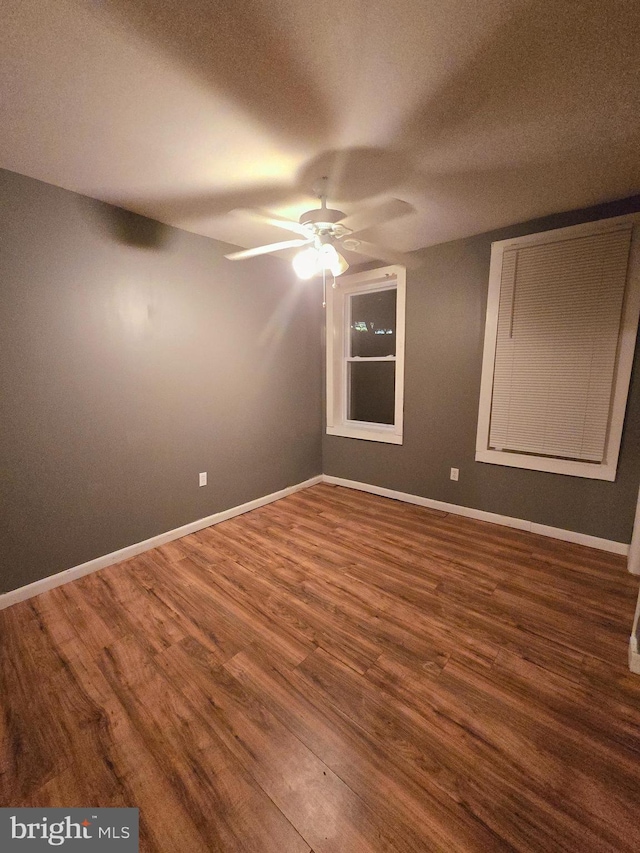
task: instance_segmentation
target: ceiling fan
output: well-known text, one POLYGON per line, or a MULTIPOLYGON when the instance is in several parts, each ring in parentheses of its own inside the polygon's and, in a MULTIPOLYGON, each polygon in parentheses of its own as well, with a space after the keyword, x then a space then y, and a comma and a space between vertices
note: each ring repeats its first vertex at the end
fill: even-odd
POLYGON ((279 216, 251 210, 250 215, 261 221, 298 234, 297 238, 231 253, 224 256, 230 260, 241 260, 290 248, 302 249, 293 258, 292 265, 299 278, 306 279, 328 272, 337 277, 349 269, 349 264, 339 250, 343 249, 392 263, 408 264, 411 257, 383 246, 362 240, 356 235, 373 226, 414 212, 413 206, 399 199, 392 199, 373 207, 366 208, 348 215, 339 210, 327 207, 325 191, 319 194, 321 207, 303 213, 298 222, 279 216))

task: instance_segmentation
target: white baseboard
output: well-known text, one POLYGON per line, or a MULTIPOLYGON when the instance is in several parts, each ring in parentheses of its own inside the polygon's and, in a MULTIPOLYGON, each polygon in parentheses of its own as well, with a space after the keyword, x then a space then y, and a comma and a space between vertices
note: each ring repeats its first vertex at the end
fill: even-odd
POLYGON ((628 544, 567 530, 548 526, 525 520, 427 498, 329 475, 322 475, 322 482, 363 491, 397 500, 467 517, 535 533, 552 538, 583 545, 626 556, 629 550, 628 544))
MULTIPOLYGON (((42 579, 30 584, 0 595, 0 610, 96 571, 130 558, 153 548, 278 500, 320 482, 342 486, 379 495, 401 501, 518 529, 623 555, 628 553, 629 548, 627 544, 539 524, 525 520, 444 502, 377 486, 328 475, 319 475, 305 481, 246 503, 203 518, 42 579)), ((640 659, 637 647, 634 654, 640 659)), ((630 647, 630 662, 632 652, 630 647)))
POLYGON ((278 500, 298 491, 309 487, 322 481, 322 476, 318 475, 303 482, 198 520, 113 552, 0 595, 0 610, 72 581, 83 576, 123 561, 144 552, 197 531, 278 500))

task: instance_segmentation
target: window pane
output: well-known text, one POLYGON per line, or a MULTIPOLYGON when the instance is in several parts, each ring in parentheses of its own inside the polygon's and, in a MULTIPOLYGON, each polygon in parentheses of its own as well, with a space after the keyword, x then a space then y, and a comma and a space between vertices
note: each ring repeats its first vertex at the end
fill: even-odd
POLYGON ((349 376, 349 405, 348 420, 385 424, 394 424, 395 394, 395 362, 348 362, 349 376))
POLYGON ((350 299, 351 305, 350 352, 351 356, 362 357, 378 357, 396 354, 396 300, 397 292, 394 288, 388 290, 352 295, 350 299))

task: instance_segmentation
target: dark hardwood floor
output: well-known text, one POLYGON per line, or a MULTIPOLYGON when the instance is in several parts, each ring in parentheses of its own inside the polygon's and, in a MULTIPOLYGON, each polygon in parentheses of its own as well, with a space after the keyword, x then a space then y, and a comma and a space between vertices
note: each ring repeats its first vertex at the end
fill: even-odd
POLYGON ((144 554, 0 612, 0 806, 139 806, 142 850, 184 853, 241 851, 299 853, 503 851, 637 853, 640 849, 640 678, 627 672, 626 658, 637 587, 622 558, 586 548, 323 484, 144 554))

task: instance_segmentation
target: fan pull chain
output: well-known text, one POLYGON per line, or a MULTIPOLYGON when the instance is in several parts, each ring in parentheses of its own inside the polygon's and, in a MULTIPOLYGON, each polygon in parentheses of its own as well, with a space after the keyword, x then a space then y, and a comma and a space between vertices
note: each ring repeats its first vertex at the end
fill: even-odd
POLYGON ((327 309, 326 308, 326 270, 323 265, 323 271, 322 269, 323 277, 323 308, 327 309))

